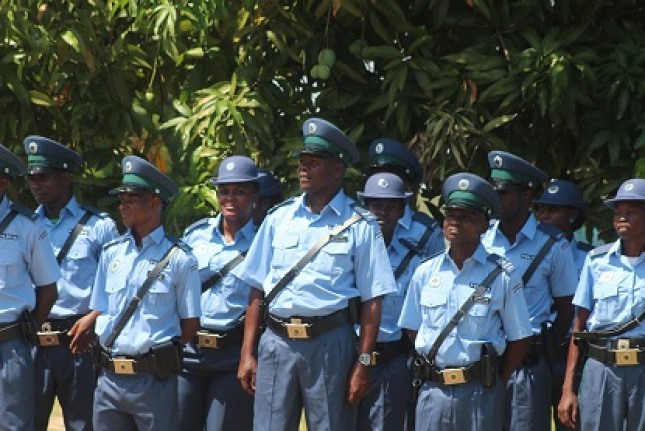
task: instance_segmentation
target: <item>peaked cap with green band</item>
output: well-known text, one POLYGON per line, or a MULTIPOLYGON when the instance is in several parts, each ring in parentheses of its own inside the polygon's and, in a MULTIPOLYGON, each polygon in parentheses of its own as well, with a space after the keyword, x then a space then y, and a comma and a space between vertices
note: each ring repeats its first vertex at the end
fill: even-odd
POLYGON ((61 170, 72 171, 83 163, 82 157, 77 153, 71 149, 55 141, 45 137, 33 135, 26 137, 23 141, 23 145, 27 155, 27 174, 31 175, 48 172, 55 170, 61 170))
POLYGON ((525 160, 515 155, 502 151, 493 151, 488 154, 488 159, 491 170, 490 176, 496 190, 502 190, 519 186, 532 188, 537 190, 542 188, 543 183, 547 181, 548 177, 546 173, 531 164, 525 160))
POLYGON ((295 153, 296 157, 302 154, 310 154, 322 156, 330 156, 339 158, 346 164, 359 162, 359 153, 357 148, 347 136, 337 127, 333 124, 325 120, 317 118, 312 118, 305 121, 303 128, 304 143, 303 148, 295 153))
POLYGON ((17 176, 26 174, 26 167, 24 163, 7 148, 3 145, 0 144, 0 173, 8 176, 13 179, 17 176))
POLYGON ((144 193, 148 192, 158 195, 163 201, 167 202, 178 194, 179 189, 173 181, 156 167, 147 161, 137 156, 126 156, 122 162, 122 173, 123 171, 122 185, 111 190, 109 194, 132 193, 144 193))
MULTIPOLYGON (((371 168, 393 165, 399 168, 406 174, 410 182, 414 184, 420 183, 423 178, 423 169, 415 154, 406 147, 400 142, 393 139, 383 138, 374 140, 371 144, 368 151, 369 163, 371 168)), ((398 174, 398 171, 392 173, 398 174)))
POLYGON ((442 185, 442 194, 445 204, 445 209, 468 209, 482 212, 489 218, 494 218, 498 217, 501 209, 501 201, 499 195, 490 183, 478 176, 470 173, 457 173, 447 178, 442 185))

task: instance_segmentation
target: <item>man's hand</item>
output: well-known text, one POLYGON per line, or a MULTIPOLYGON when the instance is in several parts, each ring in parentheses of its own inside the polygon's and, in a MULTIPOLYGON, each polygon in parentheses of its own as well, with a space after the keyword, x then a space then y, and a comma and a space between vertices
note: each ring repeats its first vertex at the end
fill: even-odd
POLYGON ((573 391, 567 390, 563 390, 562 395, 558 407, 558 417, 562 423, 566 426, 571 429, 575 429, 576 424, 577 420, 578 404, 578 400, 576 395, 573 391))
POLYGON ((89 345, 95 338, 94 325, 97 315, 93 314, 96 312, 90 312, 90 313, 77 320, 69 331, 67 335, 71 337, 70 346, 71 352, 77 354, 89 351, 89 345))
POLYGON ((369 374, 366 366, 356 362, 350 376, 348 383, 347 395, 346 399, 349 404, 357 404, 366 394, 369 389, 369 374))
POLYGON ((237 376, 242 386, 243 390, 251 395, 255 394, 256 381, 257 361, 254 355, 250 354, 242 355, 239 363, 237 376))

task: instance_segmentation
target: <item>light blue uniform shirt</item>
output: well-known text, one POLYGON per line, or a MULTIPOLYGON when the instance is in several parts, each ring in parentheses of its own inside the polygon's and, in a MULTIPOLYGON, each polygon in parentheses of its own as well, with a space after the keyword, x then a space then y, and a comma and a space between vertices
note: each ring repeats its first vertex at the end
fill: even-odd
MULTIPOLYGON (((448 250, 422 263, 413 275, 405 300, 399 322, 400 327, 418 331, 415 343, 416 351, 427 355, 439 334, 457 311, 472 294, 475 288, 496 268, 496 264, 487 259, 488 254, 481 244, 472 256, 464 262, 463 268, 459 270, 449 255, 448 250)), ((500 273, 485 291, 486 302, 476 302, 456 327, 443 342, 436 356, 436 363, 439 368, 452 367, 463 367, 480 360, 482 344, 492 342, 500 356, 505 350, 507 340, 513 341, 532 336, 527 307, 522 294, 521 276, 517 270, 513 270, 509 275, 505 270, 500 273)))
MULTIPOLYGON (((360 296, 363 301, 397 291, 381 232, 373 216, 369 215, 370 221, 363 218, 328 243, 277 296, 269 308, 271 313, 282 318, 297 316, 307 317, 324 316, 347 307, 349 299, 360 296)), ((341 190, 323 209, 320 214, 314 214, 307 209, 304 194, 280 205, 270 212, 260 228, 244 262, 233 271, 235 276, 251 286, 268 294, 279 280, 322 238, 332 229, 342 224, 357 212, 351 205, 356 203, 341 190)))
MULTIPOLYGON (((421 262, 424 256, 415 254, 408 265, 405 270, 396 281, 397 292, 384 296, 382 306, 382 313, 379 331, 377 338, 377 342, 390 342, 399 340, 401 337, 401 330, 398 325, 398 321, 410 280, 415 270, 421 262)), ((401 239, 408 241, 415 245, 419 238, 414 236, 415 229, 408 223, 412 219, 404 215, 398 223, 389 246, 386 246, 389 260, 393 275, 394 273, 410 250, 410 249, 401 242, 401 239)), ((360 326, 356 325, 357 334, 360 326)))
MULTIPOLYGON (((563 236, 550 249, 539 265, 523 290, 528 307, 533 332, 537 334, 541 331, 541 323, 551 320, 552 298, 573 296, 578 280, 578 276, 573 259, 570 244, 563 236)), ((499 221, 495 221, 482 238, 482 243, 488 251, 505 257, 510 260, 521 278, 537 254, 549 237, 546 233, 538 229, 538 223, 532 212, 527 221, 516 237, 515 243, 511 245, 506 237, 499 228, 499 221)))
POLYGON ((571 248, 578 277, 580 277, 585 261, 589 251, 579 248, 579 245, 585 243, 579 243, 573 236, 571 243, 571 248))
MULTIPOLYGON (((117 237, 118 233, 114 221, 105 215, 104 217, 93 215, 88 221, 76 239, 60 266, 62 277, 58 282, 58 298, 50 313, 50 318, 62 318, 80 314, 86 314, 89 310, 89 304, 91 289, 93 285, 99 258, 103 245, 117 237)), ((46 217, 44 206, 39 206, 36 213, 48 232, 54 255, 58 254, 74 228, 86 212, 78 203, 73 195, 67 205, 61 210, 58 221, 55 225, 46 217)))
MULTIPOLYGON (((184 234, 184 242, 191 247, 198 264, 200 278, 202 283, 209 279, 217 271, 241 253, 248 250, 257 230, 251 219, 236 234, 232 243, 227 243, 219 228, 223 219, 221 214, 214 218, 203 219, 188 227, 184 234)), ((201 295, 201 303, 202 315, 200 321, 202 327, 222 331, 231 329, 238 324, 248 305, 250 287, 229 273, 224 278, 201 295)))
MULTIPOLYGON (((404 215, 399 220, 395 229, 395 235, 399 234, 399 230, 401 230, 401 237, 408 238, 416 245, 424 234, 427 228, 425 224, 413 219, 413 216, 418 212, 413 210, 407 205, 405 205, 404 215)), ((434 221, 433 231, 428 240, 423 247, 422 253, 423 257, 430 257, 445 249, 445 244, 442 227, 434 221)))
MULTIPOLYGON (((34 309, 36 300, 34 286, 45 286, 56 282, 61 276, 56 260, 53 254, 46 229, 39 221, 30 219, 18 214, 0 236, 0 323, 7 323, 16 321, 19 317, 21 312, 26 309, 30 311, 34 309)), ((9 213, 12 202, 5 195, 0 202, 0 221, 4 219, 9 213)))
MULTIPOLYGON (((153 284, 115 342, 112 350, 114 354, 131 355, 147 353, 151 347, 181 335, 180 319, 196 318, 200 316, 200 281, 196 262, 192 254, 180 248, 172 257, 167 265, 153 284)), ((90 309, 102 312, 96 322, 96 332, 103 345, 132 297, 142 285, 150 272, 173 244, 165 235, 164 227, 160 226, 143 239, 141 251, 137 249, 134 237, 129 232, 105 246, 101 255, 90 303, 90 309)))
MULTIPOLYGON (((587 257, 573 301, 574 305, 591 311, 587 324, 587 330, 609 330, 638 316, 645 307, 645 254, 641 254, 632 264, 626 256, 622 255, 620 240, 616 240, 607 253, 587 257)), ((620 337, 645 337, 645 325, 641 324, 634 329, 620 335, 620 337)))

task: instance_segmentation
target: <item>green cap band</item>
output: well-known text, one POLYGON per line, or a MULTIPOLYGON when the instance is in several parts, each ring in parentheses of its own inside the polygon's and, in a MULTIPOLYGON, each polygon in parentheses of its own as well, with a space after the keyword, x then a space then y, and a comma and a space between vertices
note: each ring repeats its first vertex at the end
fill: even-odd
POLYGON ((520 173, 519 172, 502 169, 495 169, 495 168, 491 170, 491 178, 495 180, 507 181, 518 184, 528 184, 530 183, 533 187, 537 187, 541 182, 538 178, 520 173))
POLYGON ((337 145, 332 142, 318 136, 311 135, 306 137, 305 136, 303 152, 309 152, 314 154, 319 153, 328 153, 341 159, 345 164, 350 163, 352 159, 350 154, 342 149, 344 148, 337 145))
POLYGON ((135 174, 127 173, 123 175, 122 183, 125 185, 130 185, 140 187, 161 196, 163 200, 168 201, 170 200, 170 192, 159 184, 146 178, 140 176, 135 174))
POLYGON ((450 194, 447 200, 446 205, 447 208, 453 207, 454 208, 462 208, 464 207, 476 209, 484 212, 488 212, 488 210, 492 209, 492 205, 488 201, 477 195, 471 192, 467 191, 456 190, 450 194))
POLYGON ((70 160, 58 157, 52 155, 34 154, 29 154, 27 158, 29 168, 30 167, 43 167, 59 169, 66 170, 71 170, 76 167, 75 163, 71 162, 70 160))

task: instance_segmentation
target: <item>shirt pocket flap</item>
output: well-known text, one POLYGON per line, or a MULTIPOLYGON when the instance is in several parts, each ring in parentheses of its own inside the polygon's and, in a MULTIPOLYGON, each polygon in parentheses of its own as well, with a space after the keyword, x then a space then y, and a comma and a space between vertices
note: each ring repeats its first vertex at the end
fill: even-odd
POLYGON ((447 293, 437 288, 431 289, 423 289, 420 300, 421 305, 431 308, 446 305, 448 297, 447 293))

